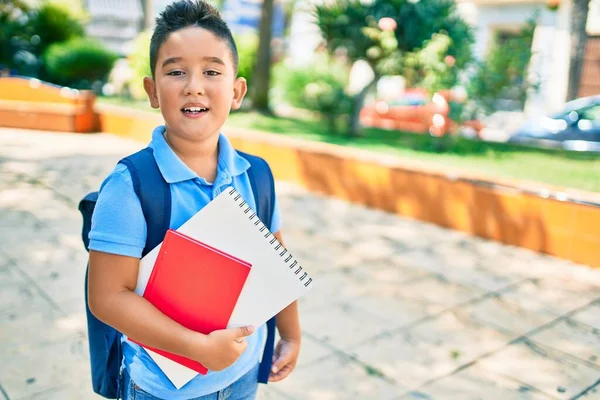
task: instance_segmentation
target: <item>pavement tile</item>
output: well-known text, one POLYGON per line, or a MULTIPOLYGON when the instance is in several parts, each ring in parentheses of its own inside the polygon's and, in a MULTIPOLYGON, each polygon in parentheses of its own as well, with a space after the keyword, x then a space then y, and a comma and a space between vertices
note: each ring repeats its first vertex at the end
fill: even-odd
POLYGON ((573 321, 575 320, 565 319, 555 324, 528 336, 530 340, 545 346, 570 354, 595 365, 600 369, 600 329, 595 328, 573 321))
POLYGON ((384 319, 376 316, 362 310, 343 303, 338 303, 319 310, 314 310, 309 313, 304 314, 302 318, 302 327, 305 332, 309 333, 314 337, 339 349, 345 349, 351 346, 364 342, 389 330, 390 324, 384 319), (331 316, 335 316, 333 320, 331 316))
POLYGON ((600 369, 592 366, 583 361, 564 353, 528 340, 522 340, 503 349, 480 361, 481 366, 489 371, 500 374, 522 383, 536 388, 546 394, 559 399, 570 399, 576 396, 595 383, 600 375, 600 369))
POLYGON ((427 275, 424 278, 412 281, 406 285, 401 285, 398 290, 399 295, 408 300, 411 300, 427 306, 437 306, 441 309, 450 308, 467 302, 476 300, 487 293, 485 290, 479 288, 457 284, 440 275, 427 275))
POLYGON ((521 303, 511 300, 501 294, 497 294, 484 299, 478 302, 461 307, 462 312, 466 313, 470 318, 484 325, 503 332, 517 336, 525 334, 540 326, 544 325, 558 318, 557 315, 548 310, 544 304, 540 303, 533 299, 527 302, 521 303))
POLYGON ((411 392, 400 398, 400 400, 487 400, 491 399, 506 400, 552 400, 554 398, 540 392, 536 389, 501 375, 492 373, 475 364, 450 376, 442 378, 423 387, 416 391, 411 392))
POLYGON ((572 319, 579 322, 584 323, 595 328, 600 329, 600 302, 596 302, 577 312, 570 317, 572 319))
POLYGON ((0 374, 2 386, 10 398, 28 397, 72 381, 74 377, 77 377, 76 381, 80 379, 90 379, 85 371, 89 371, 89 362, 87 358, 87 339, 78 335, 74 335, 69 338, 58 342, 37 344, 33 343, 27 346, 4 349, 0 353, 0 359, 13 361, 0 363, 0 374))
POLYGON ((356 362, 349 358, 335 354, 316 363, 309 369, 299 369, 289 378, 277 384, 277 390, 292 398, 306 400, 338 400, 361 399, 376 399, 380 400, 395 399, 407 391, 405 389, 394 385, 380 378, 375 370, 356 362))
POLYGON ((404 387, 415 389, 430 380, 442 377, 488 353, 501 348, 510 341, 510 337, 499 332, 478 324, 471 320, 466 315, 455 312, 446 312, 430 320, 418 324, 410 329, 388 334, 350 350, 358 359, 378 369, 385 375, 404 387))
POLYGON ((303 314, 310 314, 315 310, 326 309, 336 303, 341 303, 356 297, 366 292, 367 288, 362 281, 358 281, 353 275, 339 272, 329 273, 323 275, 315 274, 311 274, 316 282, 308 295, 299 300, 299 305, 300 309, 303 314))
POLYGON ((550 277, 546 278, 534 279, 522 282, 517 285, 502 292, 503 297, 512 300, 521 304, 532 303, 538 304, 541 303, 545 305, 547 310, 559 316, 576 310, 588 304, 594 300, 600 298, 600 287, 585 281, 569 280, 562 280, 550 277))
POLYGON ((25 397, 20 397, 14 400, 56 400, 95 399, 100 400, 104 398, 95 394, 91 388, 91 382, 86 385, 81 385, 77 387, 69 385, 63 385, 45 390, 25 397))

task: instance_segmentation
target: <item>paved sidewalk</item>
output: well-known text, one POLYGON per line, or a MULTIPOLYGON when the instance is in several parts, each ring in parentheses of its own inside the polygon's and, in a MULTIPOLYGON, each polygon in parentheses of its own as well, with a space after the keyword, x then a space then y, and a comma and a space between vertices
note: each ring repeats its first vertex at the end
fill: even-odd
MULTIPOLYGON (((299 366, 289 380, 261 388, 260 399, 422 399, 600 399, 600 271, 429 225, 312 194, 290 184, 278 183, 286 244, 315 278, 315 289, 300 303, 304 340, 299 366)), ((138 149, 141 144, 108 135, 75 135, 0 129, 0 340, 0 399, 94 399, 90 389, 83 293, 86 256, 80 237, 81 219, 76 206, 83 194, 96 189, 120 157, 138 149)))

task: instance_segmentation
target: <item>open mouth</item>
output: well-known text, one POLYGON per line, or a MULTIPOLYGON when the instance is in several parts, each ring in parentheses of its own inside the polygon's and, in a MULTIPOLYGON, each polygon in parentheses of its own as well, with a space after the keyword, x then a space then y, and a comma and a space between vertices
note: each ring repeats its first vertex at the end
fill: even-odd
POLYGON ((181 109, 181 111, 185 114, 193 115, 197 115, 205 113, 209 111, 209 109, 208 108, 196 107, 186 107, 181 109))

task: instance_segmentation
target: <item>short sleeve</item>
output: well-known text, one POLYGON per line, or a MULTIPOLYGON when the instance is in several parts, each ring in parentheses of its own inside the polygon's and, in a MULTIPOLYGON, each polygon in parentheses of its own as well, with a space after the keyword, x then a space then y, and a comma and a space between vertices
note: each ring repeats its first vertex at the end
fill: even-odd
POLYGON ((277 196, 275 196, 274 206, 273 211, 271 222, 271 226, 270 228, 271 232, 276 233, 281 230, 282 224, 281 216, 277 198, 277 196))
POLYGON ((134 190, 130 173, 124 165, 119 164, 115 169, 106 179, 101 186, 98 199, 93 212, 91 229, 89 235, 90 243, 89 248, 91 250, 132 257, 140 258, 145 246, 147 231, 146 224, 139 199, 134 190))

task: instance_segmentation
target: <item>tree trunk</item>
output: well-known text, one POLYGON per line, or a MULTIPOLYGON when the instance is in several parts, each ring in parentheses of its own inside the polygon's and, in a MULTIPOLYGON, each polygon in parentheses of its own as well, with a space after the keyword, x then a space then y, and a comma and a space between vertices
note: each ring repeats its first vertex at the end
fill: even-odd
POLYGON ((567 98, 569 101, 577 98, 580 84, 582 67, 587 39, 586 27, 588 16, 590 0, 573 0, 573 8, 571 18, 571 44, 569 76, 567 98))
POLYGON ((354 137, 361 136, 362 129, 360 123, 360 112, 364 105, 364 101, 369 90, 374 87, 379 79, 380 78, 376 75, 373 80, 369 83, 356 95, 353 98, 352 116, 349 134, 349 136, 354 137))
POLYGON ((141 21, 142 27, 142 31, 151 30, 154 23, 153 8, 153 0, 142 0, 141 2, 143 14, 143 20, 141 21))
POLYGON ((270 113, 269 104, 270 75, 271 63, 271 48, 272 32, 273 10, 273 0, 264 0, 262 7, 259 35, 259 43, 255 68, 253 76, 254 82, 254 86, 252 92, 252 104, 255 109, 262 112, 270 113))

